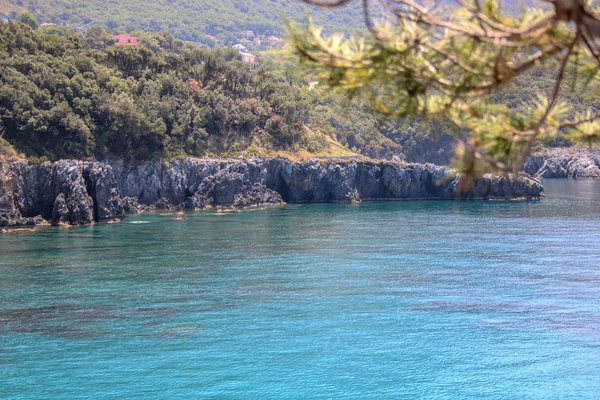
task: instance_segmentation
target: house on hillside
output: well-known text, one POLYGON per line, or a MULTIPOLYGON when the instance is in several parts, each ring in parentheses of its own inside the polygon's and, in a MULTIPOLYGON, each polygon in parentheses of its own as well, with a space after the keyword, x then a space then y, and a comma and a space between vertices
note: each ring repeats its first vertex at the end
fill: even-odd
POLYGON ((115 45, 117 46, 128 45, 135 45, 138 43, 139 39, 138 37, 132 36, 128 34, 123 34, 119 35, 113 36, 113 40, 115 41, 115 45))
POLYGON ((247 38, 253 38, 255 36, 253 31, 251 30, 247 30, 245 33, 247 38))
POLYGON ((273 44, 278 43, 282 40, 281 39, 275 36, 269 36, 268 39, 269 43, 273 44))
POLYGON ((248 50, 247 47, 241 44, 236 44, 231 47, 241 52, 246 52, 248 50))
POLYGON ((55 26, 57 24, 52 23, 44 22, 40 24, 40 28, 41 27, 55 26))
POLYGON ((260 67, 260 63, 258 61, 256 56, 249 53, 240 52, 242 53, 240 53, 242 60, 242 62, 249 65, 250 66, 250 70, 255 71, 260 67))

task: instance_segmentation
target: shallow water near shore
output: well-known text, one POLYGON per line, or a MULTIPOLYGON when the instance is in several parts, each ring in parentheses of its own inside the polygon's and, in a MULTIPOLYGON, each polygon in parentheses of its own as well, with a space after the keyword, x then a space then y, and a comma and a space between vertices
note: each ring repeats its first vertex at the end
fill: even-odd
POLYGON ((600 389, 600 182, 548 180, 545 184, 548 200, 527 202, 465 202, 435 201, 281 206, 220 215, 214 210, 186 214, 187 220, 176 220, 176 216, 152 214, 129 217, 126 223, 0 235, 0 399, 101 398, 362 399, 459 398, 595 399, 600 389))

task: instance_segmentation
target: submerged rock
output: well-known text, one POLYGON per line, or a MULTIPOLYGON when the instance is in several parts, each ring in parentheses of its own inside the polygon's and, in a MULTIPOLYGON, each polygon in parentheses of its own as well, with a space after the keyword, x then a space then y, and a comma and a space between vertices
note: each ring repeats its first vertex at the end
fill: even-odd
POLYGON ((63 224, 75 225, 122 219, 126 213, 160 210, 201 209, 211 204, 241 207, 263 204, 322 202, 353 202, 377 200, 443 199, 450 200, 465 197, 477 199, 538 199, 545 196, 540 182, 526 176, 501 177, 486 175, 476 180, 470 191, 458 194, 461 178, 451 169, 430 164, 406 164, 391 162, 358 162, 354 161, 322 163, 315 161, 296 163, 281 158, 226 161, 218 160, 186 159, 169 162, 157 160, 140 164, 128 163, 120 159, 108 162, 63 160, 55 163, 31 164, 24 160, 0 163, 0 226, 33 226, 46 219, 56 225, 63 224))

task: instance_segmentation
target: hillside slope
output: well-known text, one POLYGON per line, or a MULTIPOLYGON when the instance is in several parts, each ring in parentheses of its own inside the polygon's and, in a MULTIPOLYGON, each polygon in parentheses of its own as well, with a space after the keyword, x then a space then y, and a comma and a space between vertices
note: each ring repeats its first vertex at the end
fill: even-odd
POLYGON ((203 43, 208 35, 219 36, 225 42, 233 41, 249 30, 261 35, 282 35, 284 31, 280 15, 295 20, 303 20, 309 13, 318 25, 326 26, 329 32, 342 32, 349 33, 363 26, 360 2, 353 2, 349 5, 331 10, 325 10, 308 6, 298 0, 132 0, 125 1, 106 0, 0 0, 0 10, 6 13, 28 11, 34 13, 40 22, 64 23, 75 26, 99 26, 117 30, 133 31, 137 29, 149 32, 168 31, 180 39, 203 43))
POLYGON ((286 155, 298 159, 320 156, 354 156, 358 153, 378 157, 398 155, 401 148, 377 130, 377 121, 357 105, 344 117, 341 108, 342 99, 331 95, 325 88, 311 91, 308 84, 290 70, 266 63, 257 71, 250 70, 234 49, 202 49, 175 39, 168 33, 141 34, 138 46, 113 46, 103 38, 111 37, 109 32, 90 29, 85 36, 66 29, 41 28, 34 31, 27 24, 12 22, 0 24, 0 138, 4 139, 0 145, 0 153, 11 157, 10 144, 27 156, 52 159, 104 157, 107 153, 137 159, 165 157, 227 155, 265 156, 286 155))

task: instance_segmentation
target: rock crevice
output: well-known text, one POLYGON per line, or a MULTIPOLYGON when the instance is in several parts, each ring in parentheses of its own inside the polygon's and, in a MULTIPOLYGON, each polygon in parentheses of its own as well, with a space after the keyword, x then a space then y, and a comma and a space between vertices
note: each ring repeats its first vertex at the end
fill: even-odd
MULTIPOLYGON (((452 200, 461 197, 457 192, 460 180, 453 170, 429 164, 401 164, 389 162, 362 162, 322 163, 315 161, 296 163, 281 158, 222 161, 218 160, 186 159, 169 162, 159 160, 138 164, 117 160, 103 162, 64 160, 53 163, 32 164, 23 160, 0 163, 0 226, 34 226, 44 219, 56 225, 64 224, 73 225, 122 219, 128 213, 148 210, 171 209, 201 209, 210 205, 245 207, 260 204, 336 202, 387 200, 436 199, 452 200)), ((476 199, 537 199, 544 196, 540 182, 525 176, 499 177, 486 175, 476 181, 468 197, 476 199)))

